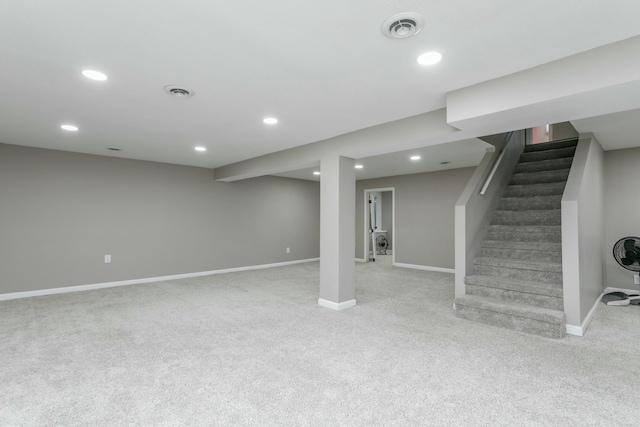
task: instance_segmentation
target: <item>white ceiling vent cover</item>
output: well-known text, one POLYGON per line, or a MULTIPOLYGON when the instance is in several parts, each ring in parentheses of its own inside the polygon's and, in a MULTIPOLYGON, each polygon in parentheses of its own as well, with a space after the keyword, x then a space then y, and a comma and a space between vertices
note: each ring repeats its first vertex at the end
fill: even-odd
POLYGON ((177 97, 189 97, 194 96, 195 92, 191 90, 184 87, 173 85, 169 85, 164 87, 164 90, 171 95, 177 97))
POLYGON ((401 13, 392 16, 385 20, 381 26, 381 30, 384 35, 392 39, 404 39, 415 35, 421 31, 424 25, 424 21, 422 17, 415 13, 401 13))

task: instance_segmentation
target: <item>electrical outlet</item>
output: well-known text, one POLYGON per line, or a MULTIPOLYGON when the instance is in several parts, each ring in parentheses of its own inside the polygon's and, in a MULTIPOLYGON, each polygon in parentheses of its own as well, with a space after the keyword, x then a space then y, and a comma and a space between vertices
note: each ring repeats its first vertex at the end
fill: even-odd
POLYGON ((104 262, 107 263, 111 263, 111 255, 109 254, 104 256, 104 262))
POLYGON ((640 285, 640 275, 634 275, 634 284, 639 285, 640 285))
POLYGON ((289 254, 290 252, 290 247, 287 247, 286 249, 286 253, 289 254))

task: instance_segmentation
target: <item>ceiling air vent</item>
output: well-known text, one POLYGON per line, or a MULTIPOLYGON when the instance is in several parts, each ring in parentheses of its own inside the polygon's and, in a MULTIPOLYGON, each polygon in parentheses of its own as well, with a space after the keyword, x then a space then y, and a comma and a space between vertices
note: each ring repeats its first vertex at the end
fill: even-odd
POLYGON ((392 16, 385 20, 381 26, 381 30, 384 35, 392 39, 402 39, 410 37, 420 32, 424 25, 424 20, 420 15, 413 13, 400 13, 392 16))
POLYGON ((191 90, 184 87, 177 86, 173 85, 169 85, 164 87, 164 90, 171 95, 177 97, 189 97, 195 95, 194 91, 191 90))

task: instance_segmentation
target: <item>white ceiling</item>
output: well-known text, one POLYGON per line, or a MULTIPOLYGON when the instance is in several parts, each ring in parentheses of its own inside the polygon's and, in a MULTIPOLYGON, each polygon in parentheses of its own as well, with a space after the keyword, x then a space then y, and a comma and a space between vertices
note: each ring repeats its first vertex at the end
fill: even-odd
MULTIPOLYGON (((475 0, 323 0, 165 1, 64 0, 2 0, 0 10, 0 142, 53 149, 213 168, 442 108, 447 92, 499 77, 640 34, 640 2, 633 0, 539 0, 532 2, 498 0, 479 2, 475 0), (392 40, 383 36, 379 27, 386 18, 400 12, 415 12, 425 17, 426 29, 410 39, 392 40), (423 68, 414 61, 419 53, 438 49, 445 58, 435 67, 423 68), (180 99, 168 96, 162 88, 167 85, 182 85, 196 92, 194 97, 180 99), (104 71, 110 79, 104 82, 89 81, 80 74, 86 68, 104 71), (71 122, 81 129, 75 133, 63 132, 58 126, 71 122), (261 122, 265 116, 277 116, 280 122, 270 127, 261 122), (204 154, 194 151, 196 144, 208 147, 204 154), (121 148, 121 152, 107 151, 108 147, 121 148)), ((594 131, 606 148, 616 117, 580 120, 576 127, 594 131)), ((459 157, 455 164, 465 165, 469 144, 482 151, 486 145, 464 141, 447 148, 433 145, 434 158, 445 152, 447 158, 459 157)), ((392 158, 366 159, 368 170, 381 170, 380 164, 396 165, 392 158)), ((638 124, 640 115, 637 110, 623 116, 629 124, 638 124)))
MULTIPOLYGON (((470 139, 446 143, 415 149, 357 159, 356 164, 363 165, 362 169, 356 169, 356 179, 361 180, 392 176, 445 170, 450 169, 477 166, 491 145, 478 139, 470 139), (420 160, 411 160, 410 156, 420 156, 420 160)), ((279 174, 277 176, 318 181, 320 177, 312 173, 316 171, 320 171, 320 167, 312 167, 279 174)))

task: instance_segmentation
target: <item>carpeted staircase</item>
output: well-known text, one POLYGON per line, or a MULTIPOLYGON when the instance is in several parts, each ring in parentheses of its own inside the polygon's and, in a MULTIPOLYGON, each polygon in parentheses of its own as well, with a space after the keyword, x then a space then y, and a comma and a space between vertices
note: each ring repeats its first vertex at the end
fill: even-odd
POLYGON ((554 338, 559 338, 565 335, 565 321, 562 278, 561 221, 561 201, 578 140, 568 140, 527 146, 517 165, 511 181, 494 214, 481 250, 474 260, 474 274, 465 278, 466 295, 455 299, 457 317, 554 338))

